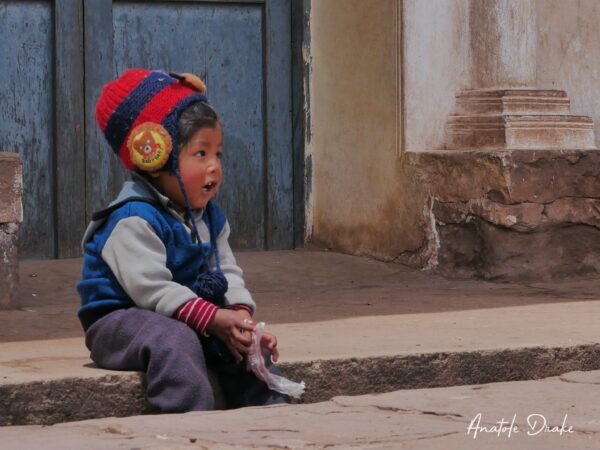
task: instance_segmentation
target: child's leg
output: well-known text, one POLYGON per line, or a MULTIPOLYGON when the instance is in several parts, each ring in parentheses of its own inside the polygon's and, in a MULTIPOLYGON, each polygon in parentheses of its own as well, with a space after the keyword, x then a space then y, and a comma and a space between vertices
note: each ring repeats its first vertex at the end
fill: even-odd
MULTIPOLYGON (((246 370, 244 362, 235 368, 230 365, 219 371, 219 378, 228 409, 249 406, 259 406, 286 403, 290 403, 290 398, 277 392, 270 390, 264 382, 258 379, 254 373, 246 370)), ((274 374, 281 375, 277 368, 271 363, 267 363, 267 369, 274 374)))
POLYGON ((92 360, 105 369, 141 371, 146 372, 147 382, 147 398, 150 404, 162 412, 182 412, 196 410, 210 410, 214 408, 214 398, 213 391, 208 379, 206 365, 200 340, 194 331, 183 323, 150 311, 134 308, 130 308, 113 312, 95 322, 86 332, 86 345, 90 349, 92 360))

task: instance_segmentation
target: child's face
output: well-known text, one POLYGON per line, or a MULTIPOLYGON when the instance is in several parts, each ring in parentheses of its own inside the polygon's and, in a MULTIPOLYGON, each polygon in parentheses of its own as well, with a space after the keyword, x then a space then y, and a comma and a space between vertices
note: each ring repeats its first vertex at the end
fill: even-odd
MULTIPOLYGON (((191 207, 196 209, 205 207, 209 200, 215 196, 221 184, 222 178, 222 168, 221 164, 222 150, 222 130, 218 124, 215 128, 205 127, 196 132, 185 146, 179 150, 179 170, 191 207)), ((168 197, 179 207, 183 209, 185 205, 184 198, 175 175, 161 171, 152 174, 160 191, 168 197)))

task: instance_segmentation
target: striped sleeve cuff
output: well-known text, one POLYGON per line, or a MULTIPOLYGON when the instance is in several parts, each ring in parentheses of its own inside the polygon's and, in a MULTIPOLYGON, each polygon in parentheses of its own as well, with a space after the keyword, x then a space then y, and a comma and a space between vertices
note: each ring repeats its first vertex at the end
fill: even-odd
POLYGON ((198 297, 187 302, 180 306, 172 316, 176 319, 182 321, 202 335, 206 335, 206 329, 211 322, 219 308, 210 302, 198 297))
POLYGON ((251 316, 253 315, 253 311, 248 305, 242 304, 233 304, 225 307, 225 309, 240 310, 246 310, 251 316))

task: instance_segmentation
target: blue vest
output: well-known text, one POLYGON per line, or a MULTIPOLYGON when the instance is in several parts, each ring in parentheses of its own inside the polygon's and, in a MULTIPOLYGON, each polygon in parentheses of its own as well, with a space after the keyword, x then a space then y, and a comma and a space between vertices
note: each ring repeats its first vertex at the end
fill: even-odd
POLYGON ((122 288, 109 267, 101 257, 103 248, 119 220, 134 216, 140 217, 150 224, 166 247, 166 265, 173 275, 173 281, 190 288, 200 272, 207 270, 210 256, 217 237, 225 225, 226 217, 214 203, 208 202, 202 218, 210 230, 211 242, 205 243, 195 243, 182 223, 156 202, 142 198, 131 198, 119 203, 95 215, 99 222, 94 233, 84 244, 84 255, 81 281, 76 285, 81 299, 82 305, 77 313, 85 330, 102 316, 117 309, 135 306, 133 301, 122 288))

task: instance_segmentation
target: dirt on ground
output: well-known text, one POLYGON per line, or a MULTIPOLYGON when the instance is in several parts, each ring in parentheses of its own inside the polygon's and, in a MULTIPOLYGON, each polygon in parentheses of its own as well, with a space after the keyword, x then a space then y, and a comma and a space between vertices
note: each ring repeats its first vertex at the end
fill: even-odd
MULTIPOLYGON (((427 272, 412 270, 400 265, 330 252, 309 250, 242 252, 237 254, 238 262, 245 272, 246 282, 258 305, 256 319, 277 324, 319 321, 362 316, 438 312, 574 301, 599 300, 600 279, 586 279, 526 284, 495 283, 478 280, 452 280, 427 272)), ((20 309, 0 311, 0 342, 76 337, 84 335, 76 315, 80 302, 75 286, 80 277, 82 259, 22 261, 20 265, 20 309)))

